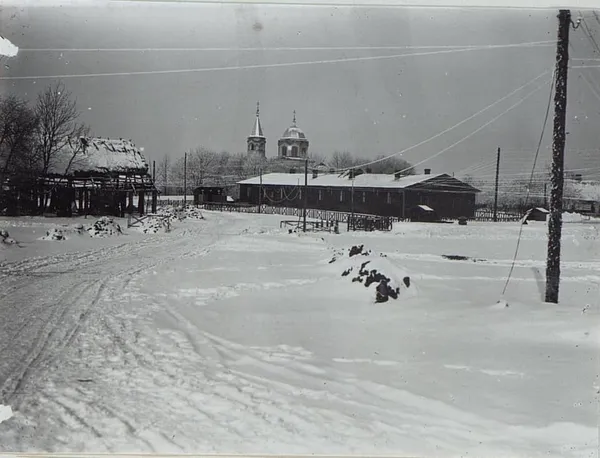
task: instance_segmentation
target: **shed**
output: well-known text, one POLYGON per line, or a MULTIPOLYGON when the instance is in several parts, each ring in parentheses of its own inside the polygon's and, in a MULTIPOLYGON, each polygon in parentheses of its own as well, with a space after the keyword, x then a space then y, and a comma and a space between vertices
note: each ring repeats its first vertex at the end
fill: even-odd
POLYGON ((200 186, 193 190, 194 201, 194 205, 199 205, 204 203, 213 202, 227 202, 227 197, 224 187, 214 186, 200 186))
POLYGON ((426 205, 417 205, 410 210, 410 220, 414 222, 431 222, 440 221, 436 211, 430 207, 426 205))
POLYGON ((541 207, 537 207, 529 210, 526 218, 525 221, 540 221, 545 222, 549 213, 549 211, 541 207))

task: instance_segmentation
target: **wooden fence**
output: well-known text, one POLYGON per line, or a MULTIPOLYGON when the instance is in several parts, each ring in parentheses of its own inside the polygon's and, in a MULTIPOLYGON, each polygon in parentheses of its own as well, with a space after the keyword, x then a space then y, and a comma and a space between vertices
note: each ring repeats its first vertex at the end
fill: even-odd
MULTIPOLYGON (((250 205, 230 203, 205 203, 198 206, 206 210, 235 212, 246 213, 257 213, 287 216, 295 216, 299 218, 303 216, 303 208, 273 206, 263 205, 259 207, 258 205, 250 205)), ((351 214, 347 212, 315 209, 307 209, 307 218, 323 221, 334 221, 339 223, 346 222, 351 214)), ((368 215, 355 213, 355 217, 377 217, 374 215, 368 215)), ((397 222, 398 218, 391 218, 397 222)))
MULTIPOLYGON (((303 208, 261 205, 262 206, 240 203, 205 203, 197 206, 205 210, 234 212, 243 213, 258 213, 274 215, 291 216, 302 218, 303 214, 303 208)), ((361 226, 365 225, 370 227, 374 226, 378 230, 390 230, 392 223, 409 221, 409 218, 393 217, 385 217, 369 214, 354 213, 356 224, 349 224, 349 230, 352 226, 359 230, 364 230, 361 226)), ((307 218, 323 221, 334 221, 340 223, 349 223, 352 213, 348 212, 316 209, 307 209, 307 218)), ((493 210, 485 208, 476 210, 475 216, 467 218, 469 221, 486 222, 493 222, 493 210)), ((524 216, 515 212, 498 211, 497 216, 499 222, 517 222, 524 216)), ((455 221, 459 218, 443 218, 444 221, 455 221)), ((183 201, 176 201, 175 205, 182 205, 183 201)))

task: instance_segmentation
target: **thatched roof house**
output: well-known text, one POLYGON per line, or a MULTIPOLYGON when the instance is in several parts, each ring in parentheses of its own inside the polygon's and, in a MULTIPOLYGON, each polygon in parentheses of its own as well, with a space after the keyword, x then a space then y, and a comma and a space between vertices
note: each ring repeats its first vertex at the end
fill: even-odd
POLYGON ((81 177, 88 176, 124 175, 133 174, 146 175, 149 169, 148 165, 140 150, 129 140, 82 137, 69 143, 57 156, 49 168, 48 175, 81 177))

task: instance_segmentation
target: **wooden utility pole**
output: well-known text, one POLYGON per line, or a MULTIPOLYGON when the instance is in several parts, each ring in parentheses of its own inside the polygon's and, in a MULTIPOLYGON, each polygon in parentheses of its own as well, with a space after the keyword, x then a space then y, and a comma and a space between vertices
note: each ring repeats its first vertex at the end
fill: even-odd
POLYGON ((497 222, 497 218, 498 196, 499 174, 500 159, 500 155, 501 151, 500 147, 498 147, 497 152, 496 172, 495 181, 495 195, 494 199, 493 220, 495 222, 497 222))
POLYGON ((549 221, 547 259, 545 301, 551 303, 558 303, 559 293, 562 220, 564 174, 564 160, 567 96, 567 83, 569 51, 568 51, 571 16, 570 10, 560 10, 558 17, 559 21, 556 57, 555 89, 554 102, 555 107, 553 131, 553 159, 551 172, 550 208, 549 221))
POLYGON ((262 199, 263 188, 262 181, 262 174, 263 172, 261 167, 259 170, 260 182, 258 200, 258 213, 261 213, 262 199))
POLYGON ((152 213, 156 213, 157 209, 157 196, 158 191, 156 187, 156 162, 157 161, 153 160, 152 185, 153 183, 152 200, 152 213))
POLYGON ((306 217, 307 219, 307 207, 308 199, 307 201, 308 193, 308 164, 309 162, 308 155, 305 160, 305 182, 304 186, 303 207, 303 232, 306 232, 307 224, 306 217))
POLYGON ((187 204, 186 205, 187 198, 187 153, 188 152, 184 153, 184 208, 187 204))

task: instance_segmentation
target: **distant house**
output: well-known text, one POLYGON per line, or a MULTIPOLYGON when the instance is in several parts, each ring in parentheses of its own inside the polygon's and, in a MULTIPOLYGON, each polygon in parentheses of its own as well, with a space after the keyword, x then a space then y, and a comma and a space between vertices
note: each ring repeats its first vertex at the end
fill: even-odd
POLYGON ((39 175, 33 183, 12 184, 13 206, 20 212, 48 211, 63 216, 69 216, 75 212, 84 214, 124 216, 125 213, 136 212, 142 214, 146 212, 146 198, 151 197, 152 212, 156 211, 157 190, 149 173, 149 168, 140 150, 131 141, 111 139, 82 137, 78 139, 74 139, 54 158, 46 173, 39 175))
MULTIPOLYGON (((354 176, 350 174, 342 175, 331 173, 322 173, 318 170, 313 170, 308 177, 308 185, 307 204, 309 208, 360 213, 405 218, 410 218, 410 210, 419 205, 430 206, 440 218, 473 217, 475 212, 475 197, 479 190, 447 174, 431 174, 427 168, 426 173, 419 175, 401 176, 397 174, 384 174, 362 173, 354 176)), ((272 173, 240 181, 240 201, 256 205, 260 202, 267 205, 295 207, 303 207, 305 174, 294 173, 272 173)))
POLYGON ((435 210, 426 205, 418 205, 410 209, 410 220, 414 222, 434 222, 440 220, 435 210))
POLYGON ((538 207, 530 209, 527 213, 527 215, 525 221, 539 221, 544 222, 546 221, 549 214, 549 212, 547 209, 539 207, 538 207))
POLYGON ((196 187, 193 191, 194 201, 194 205, 198 205, 206 203, 220 203, 227 202, 227 194, 224 186, 202 186, 196 187))

